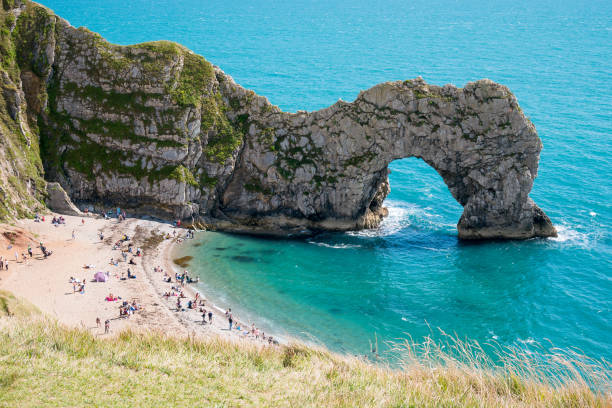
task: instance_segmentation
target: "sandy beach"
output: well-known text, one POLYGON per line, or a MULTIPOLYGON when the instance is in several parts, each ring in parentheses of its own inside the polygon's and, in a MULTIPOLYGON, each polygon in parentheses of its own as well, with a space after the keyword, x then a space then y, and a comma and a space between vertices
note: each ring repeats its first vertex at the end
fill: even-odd
POLYGON ((175 273, 182 271, 170 259, 173 245, 180 245, 187 231, 162 222, 129 218, 121 222, 114 218, 64 216, 64 224, 52 224, 51 220, 60 215, 48 213, 40 223, 29 219, 20 220, 11 225, 0 224, 0 256, 9 263, 9 269, 0 271, 0 288, 28 300, 46 314, 69 326, 86 328, 97 336, 113 336, 126 329, 155 330, 177 336, 225 336, 236 340, 255 341, 265 345, 269 342, 244 333, 247 327, 234 316, 241 329, 229 331, 227 318, 222 310, 211 304, 201 292, 199 297, 205 299, 204 305, 187 310, 187 302, 194 299, 196 290, 187 284, 181 286, 175 279, 175 273), (140 308, 128 318, 119 316, 119 307, 125 302, 135 302, 140 308), (181 299, 184 310, 177 310, 177 296, 164 297, 167 292, 178 293, 177 288, 183 291, 185 298, 181 299), (213 313, 212 323, 202 324, 202 308, 213 313), (102 271, 109 278, 104 282, 96 282, 93 275, 102 271), (40 242, 53 253, 45 259, 40 248, 40 242), (85 280, 84 293, 78 291, 80 286, 70 283, 72 278, 81 283, 85 280), (132 252, 124 259, 120 250, 126 250, 131 243, 132 252), (131 238, 118 248, 113 246, 125 236, 131 238), (108 319, 111 332, 105 333, 104 323, 108 319), (172 283, 164 282, 164 272, 171 277, 172 283), (127 280, 128 267, 136 278, 127 280), (119 299, 112 301, 105 300, 111 294, 119 299), (27 256, 28 245, 32 248, 33 256, 27 256), (142 256, 135 255, 138 248, 142 251, 142 256), (111 259, 119 261, 111 265, 111 259), (131 258, 136 264, 128 264, 131 258), (98 317, 101 325, 95 324, 98 317))

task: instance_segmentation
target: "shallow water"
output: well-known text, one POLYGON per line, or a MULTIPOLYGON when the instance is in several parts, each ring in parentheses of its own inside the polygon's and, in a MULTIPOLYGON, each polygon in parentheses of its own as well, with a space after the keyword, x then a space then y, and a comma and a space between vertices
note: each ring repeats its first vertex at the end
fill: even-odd
POLYGON ((221 67, 239 83, 258 92, 285 110, 319 109, 340 99, 353 100, 360 90, 386 80, 408 79, 421 75, 430 83, 459 85, 485 77, 508 85, 536 126, 544 144, 539 173, 531 195, 560 230, 558 239, 470 244, 458 242, 455 225, 462 211, 433 169, 413 158, 392 163, 391 193, 387 201, 392 213, 379 230, 356 233, 323 235, 306 241, 276 241, 208 232, 199 237, 200 247, 182 248, 180 255, 196 256, 189 268, 199 273, 212 297, 269 330, 323 342, 334 349, 362 353, 376 335, 380 339, 423 336, 436 327, 484 342, 493 340, 506 344, 550 341, 560 347, 578 347, 591 356, 612 359, 612 213, 611 152, 612 140, 612 1, 531 1, 505 2, 432 0, 371 2, 363 0, 282 2, 269 0, 212 2, 197 0, 120 1, 46 0, 42 2, 75 25, 85 25, 116 43, 125 44, 161 39, 177 40, 221 67))

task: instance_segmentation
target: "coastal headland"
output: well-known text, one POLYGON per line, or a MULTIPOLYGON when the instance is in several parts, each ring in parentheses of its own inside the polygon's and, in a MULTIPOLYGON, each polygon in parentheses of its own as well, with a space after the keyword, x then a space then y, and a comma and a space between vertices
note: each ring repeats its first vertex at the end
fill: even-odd
POLYGON ((76 28, 46 8, 33 2, 17 0, 6 4, 2 13, 4 49, 2 127, 7 140, 0 147, 0 158, 15 158, 0 165, 0 180, 5 198, 1 210, 5 216, 25 215, 42 206, 47 192, 45 180, 58 182, 72 200, 80 205, 119 206, 134 214, 151 215, 229 231, 279 235, 304 235, 324 231, 343 231, 377 227, 387 213, 383 203, 389 192, 388 166, 394 159, 420 157, 437 171, 464 210, 457 227, 460 239, 520 239, 555 236, 556 230, 544 212, 528 197, 537 174, 542 144, 535 129, 508 88, 485 79, 461 87, 431 85, 420 79, 382 83, 360 93, 352 103, 342 101, 317 112, 285 113, 258 94, 237 85, 229 75, 179 44, 163 41, 124 46, 113 45, 84 27, 76 28))

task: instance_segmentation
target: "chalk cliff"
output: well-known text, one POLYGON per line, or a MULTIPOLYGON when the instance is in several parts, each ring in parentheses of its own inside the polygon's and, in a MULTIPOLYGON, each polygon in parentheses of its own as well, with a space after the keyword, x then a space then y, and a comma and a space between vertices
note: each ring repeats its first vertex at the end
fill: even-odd
POLYGON ((116 47, 85 28, 75 28, 45 8, 34 3, 15 1, 3 14, 10 45, 14 50, 16 75, 12 83, 20 103, 6 90, 4 94, 7 115, 2 115, 16 133, 20 123, 31 125, 40 144, 46 179, 59 182, 75 202, 126 207, 132 211, 171 219, 179 218, 227 230, 279 234, 299 234, 322 230, 350 230, 376 227, 387 213, 382 204, 389 191, 388 164, 397 159, 417 156, 436 169, 464 211, 458 224, 459 237, 468 239, 548 237, 557 234, 549 219, 528 196, 535 178, 542 144, 532 123, 523 114, 513 94, 506 87, 484 79, 461 88, 429 85, 421 79, 384 83, 362 92, 352 104, 340 101, 328 108, 314 112, 285 113, 254 92, 242 88, 218 68, 176 43, 159 42, 116 47))

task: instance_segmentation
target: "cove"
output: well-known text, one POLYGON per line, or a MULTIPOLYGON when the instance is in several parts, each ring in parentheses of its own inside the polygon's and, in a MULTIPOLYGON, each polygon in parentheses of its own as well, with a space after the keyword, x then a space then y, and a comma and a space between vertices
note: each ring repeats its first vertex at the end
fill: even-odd
MULTIPOLYGON (((411 337, 416 340, 428 335, 439 336, 438 328, 464 339, 528 347, 548 339, 558 347, 579 347, 593 354, 610 353, 604 342, 586 336, 573 328, 577 320, 599 331, 599 340, 607 336, 602 314, 589 312, 596 304, 585 309, 574 295, 568 296, 566 290, 577 294, 577 289, 558 290, 562 281, 585 279, 585 273, 565 253, 567 244, 560 239, 470 244, 458 240, 454 221, 461 210, 436 172, 418 159, 408 159, 392 164, 390 199, 386 201, 390 214, 379 228, 357 232, 321 234, 310 239, 276 240, 214 232, 200 233, 194 241, 198 247, 188 244, 178 248, 178 253, 195 256, 192 270, 201 277, 198 287, 221 307, 231 307, 248 325, 252 322, 271 333, 326 345, 333 350, 365 355, 376 341, 380 351, 386 350, 385 341, 398 341, 411 337), (254 261, 246 264, 241 257, 253 257, 254 261), (218 247, 227 248, 220 253, 218 247)), ((603 294, 602 289, 588 284, 588 291, 595 297, 603 294)))
POLYGON ((391 210, 380 229, 329 235, 306 241, 273 241, 213 233, 198 236, 199 248, 178 248, 195 256, 189 267, 198 271, 209 294, 264 327, 299 336, 306 331, 333 348, 366 352, 375 333, 382 339, 429 333, 427 324, 482 341, 498 341, 508 344, 550 340, 558 347, 576 347, 592 357, 612 359, 612 274, 612 210, 611 161, 610 56, 612 52, 611 2, 534 1, 509 4, 476 0, 457 3, 451 0, 377 3, 361 0, 301 3, 264 0, 257 3, 239 0, 205 7, 197 0, 179 2, 48 0, 42 2, 76 26, 84 25, 115 44, 131 44, 164 39, 180 42, 220 67, 243 86, 265 96, 285 111, 322 109, 341 99, 352 102, 359 91, 385 81, 422 77, 429 83, 458 85, 485 77, 509 87, 536 128, 543 144, 538 173, 530 196, 545 211, 560 234, 554 239, 472 245, 458 243, 456 225, 462 210, 438 174, 429 166, 412 158, 391 162, 390 193, 385 204, 391 210), (238 263, 231 259, 239 249, 254 257, 265 257, 270 263, 238 263), (254 249, 275 251, 269 255, 254 249), (286 305, 296 306, 285 314, 286 305), (229 249, 211 251, 215 246, 229 249))

